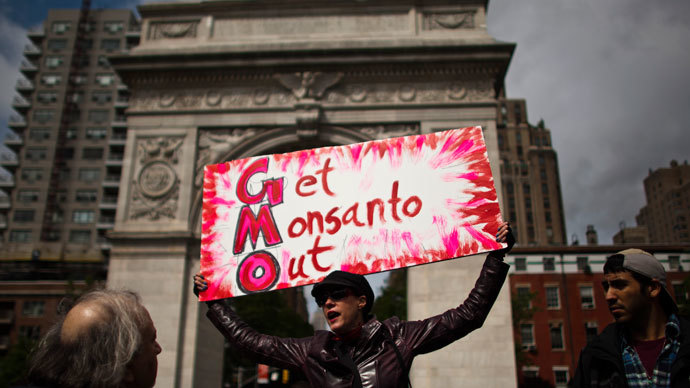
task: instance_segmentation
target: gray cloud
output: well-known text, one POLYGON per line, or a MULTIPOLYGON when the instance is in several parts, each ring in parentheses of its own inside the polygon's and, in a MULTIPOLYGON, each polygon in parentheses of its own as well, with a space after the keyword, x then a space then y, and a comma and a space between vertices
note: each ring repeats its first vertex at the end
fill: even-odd
POLYGON ((603 2, 592 0, 575 1, 527 0, 518 2, 507 0, 491 0, 488 15, 489 32, 499 40, 518 43, 506 81, 508 97, 526 98, 531 122, 543 118, 551 130, 560 165, 568 234, 578 234, 583 241, 586 224, 594 224, 599 232, 600 242, 609 244, 621 221, 634 226, 634 217, 645 202, 642 181, 650 168, 667 167, 671 159, 682 161, 690 158, 686 130, 690 117, 690 78, 687 73, 690 63, 690 51, 686 48, 690 37, 690 3, 664 0, 654 2, 621 0, 603 2))

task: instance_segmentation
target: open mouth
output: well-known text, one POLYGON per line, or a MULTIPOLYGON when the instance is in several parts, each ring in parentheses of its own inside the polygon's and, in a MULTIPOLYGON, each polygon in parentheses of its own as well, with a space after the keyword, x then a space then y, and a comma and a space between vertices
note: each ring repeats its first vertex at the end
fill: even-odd
POLYGON ((327 313, 327 318, 329 321, 334 319, 341 315, 339 313, 335 311, 331 311, 327 313))

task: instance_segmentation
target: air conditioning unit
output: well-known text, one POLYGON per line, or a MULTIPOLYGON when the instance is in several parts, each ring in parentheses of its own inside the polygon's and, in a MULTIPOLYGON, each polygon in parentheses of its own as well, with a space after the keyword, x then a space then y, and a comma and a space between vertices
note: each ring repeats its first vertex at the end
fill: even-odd
POLYGON ((536 349, 536 345, 532 344, 523 344, 522 346, 522 350, 527 351, 535 351, 536 349))

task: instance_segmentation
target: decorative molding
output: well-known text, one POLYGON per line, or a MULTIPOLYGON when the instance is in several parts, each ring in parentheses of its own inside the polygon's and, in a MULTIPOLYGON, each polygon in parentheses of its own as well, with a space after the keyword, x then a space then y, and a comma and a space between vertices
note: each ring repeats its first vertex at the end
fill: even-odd
POLYGON ((220 163, 222 162, 221 157, 229 152, 238 144, 248 138, 256 135, 260 130, 253 128, 234 128, 236 129, 213 130, 200 130, 198 140, 198 150, 195 171, 195 177, 194 181, 196 186, 201 186, 203 179, 203 170, 206 165, 220 163))
POLYGON ((149 32, 148 36, 150 40, 170 39, 193 38, 197 37, 197 31, 200 20, 191 20, 189 21, 179 21, 171 22, 167 21, 155 22, 151 22, 149 26, 149 32))
POLYGON ((158 221, 162 219, 175 219, 178 205, 180 181, 175 170, 174 166, 179 160, 180 147, 185 139, 180 136, 173 137, 147 137, 138 139, 136 144, 139 170, 132 182, 132 195, 128 213, 128 219, 133 220, 145 219, 151 221, 158 221))
POLYGON ((136 91, 130 100, 128 112, 133 113, 164 111, 178 112, 185 111, 208 111, 212 110, 288 108, 302 109, 305 104, 316 106, 322 103, 310 97, 299 99, 297 95, 310 96, 319 96, 323 104, 340 105, 387 104, 439 103, 452 102, 473 102, 494 99, 495 93, 492 83, 489 79, 475 81, 433 82, 404 83, 354 84, 341 85, 325 90, 322 85, 319 90, 305 89, 295 92, 276 87, 241 87, 203 90, 183 89, 172 92, 166 92, 136 91))
POLYGON ((415 135, 420 134, 420 127, 419 123, 413 123, 409 124, 386 124, 363 126, 349 126, 346 128, 358 131, 368 136, 373 140, 380 140, 388 138, 415 135))
POLYGON ((322 98, 324 92, 337 83, 343 78, 343 73, 326 73, 306 71, 305 72, 277 74, 273 77, 278 80, 280 84, 292 92, 295 97, 299 100, 309 98, 318 100, 322 98))
POLYGON ((467 11, 436 13, 425 13, 423 16, 423 30, 436 30, 459 29, 471 29, 475 28, 474 20, 476 12, 475 10, 465 10, 467 11))

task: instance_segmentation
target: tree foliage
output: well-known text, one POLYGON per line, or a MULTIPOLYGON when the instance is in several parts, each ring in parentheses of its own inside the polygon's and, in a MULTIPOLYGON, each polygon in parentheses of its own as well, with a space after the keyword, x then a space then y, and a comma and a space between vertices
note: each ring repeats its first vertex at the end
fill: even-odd
POLYGON ((384 320, 393 316, 396 316, 403 320, 407 320, 407 268, 391 271, 391 272, 386 284, 382 289, 382 293, 375 301, 372 312, 379 320, 384 320))
MULTIPOLYGON (((511 299, 512 321, 514 329, 519 333, 519 329, 521 324, 532 319, 534 315, 534 313, 538 311, 533 302, 537 296, 536 292, 529 292, 521 295, 515 294, 512 295, 511 299)), ((522 348, 521 338, 517 338, 515 342, 515 348, 516 362, 518 366, 529 365, 531 362, 528 352, 522 348)))
POLYGON ((20 337, 17 343, 11 346, 5 355, 0 360, 0 388, 7 388, 25 382, 26 374, 28 370, 28 359, 32 348, 35 342, 25 337, 20 337))

